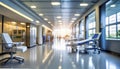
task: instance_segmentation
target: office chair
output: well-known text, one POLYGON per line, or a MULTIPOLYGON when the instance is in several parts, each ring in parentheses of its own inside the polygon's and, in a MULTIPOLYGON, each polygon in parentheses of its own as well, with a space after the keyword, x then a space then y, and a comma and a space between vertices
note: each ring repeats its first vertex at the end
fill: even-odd
POLYGON ((10 57, 7 57, 0 60, 0 62, 4 63, 4 64, 8 63, 8 62, 13 60, 13 59, 18 61, 19 63, 23 63, 24 61, 24 59, 20 57, 13 56, 16 52, 17 51, 25 52, 27 49, 27 48, 28 47, 24 46, 21 45, 25 43, 23 42, 13 42, 8 34, 9 33, 2 33, 3 46, 3 50, 6 52, 8 52, 6 53, 10 55, 10 57))

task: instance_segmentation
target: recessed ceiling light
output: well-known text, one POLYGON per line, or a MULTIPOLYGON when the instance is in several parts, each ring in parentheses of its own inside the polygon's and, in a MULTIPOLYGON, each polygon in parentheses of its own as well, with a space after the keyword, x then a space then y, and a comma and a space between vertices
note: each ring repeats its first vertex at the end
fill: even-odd
POLYGON ((25 25, 25 23, 21 23, 19 24, 25 25))
POLYGON ((60 23, 58 24, 63 24, 61 23, 60 23))
POLYGON ((41 13, 38 15, 42 16, 45 15, 41 13))
POLYGON ((26 27, 31 27, 29 26, 28 26, 26 27))
POLYGON ((10 23, 15 24, 17 23, 13 21, 13 22, 10 23))
POLYGON ((36 21, 36 23, 41 23, 38 21, 36 21))
POLYGON ((88 6, 88 3, 80 3, 80 6, 88 6))
POLYGON ((80 16, 80 14, 74 14, 74 16, 80 16))
POLYGON ((75 21, 70 21, 73 23, 75 21))
POLYGON ((35 6, 29 6, 32 8, 38 8, 35 6))
POLYGON ((47 23, 52 23, 50 22, 49 22, 47 23))
POLYGON ((60 19, 58 22, 62 22, 60 19))
POLYGON ((72 20, 76 20, 76 18, 72 18, 72 20))
POLYGON ((55 17, 59 19, 63 17, 60 16, 55 17))
POLYGON ((51 2, 51 5, 60 5, 60 2, 51 2))
POLYGON ((117 5, 114 4, 110 5, 110 7, 117 7, 115 6, 117 5))
POLYGON ((47 21, 49 19, 45 18, 43 19, 47 21))

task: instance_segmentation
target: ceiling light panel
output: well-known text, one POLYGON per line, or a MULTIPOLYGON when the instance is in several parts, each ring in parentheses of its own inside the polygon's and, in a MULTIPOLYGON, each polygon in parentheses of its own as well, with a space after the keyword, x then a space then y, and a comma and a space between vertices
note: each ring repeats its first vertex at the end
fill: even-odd
POLYGON ((51 2, 51 5, 56 5, 54 6, 60 5, 60 2, 51 2))
POLYGON ((80 6, 88 6, 88 3, 80 3, 80 6))
POLYGON ((43 19, 47 21, 49 19, 45 18, 43 19))
POLYGON ((32 8, 38 8, 35 6, 29 6, 32 8))
POLYGON ((80 14, 74 14, 74 16, 80 16, 80 14))
POLYGON ((63 18, 60 16, 55 17, 58 19, 59 19, 63 18))
POLYGON ((42 16, 45 15, 41 13, 38 15, 42 16))
POLYGON ((117 7, 115 6, 117 5, 114 4, 110 5, 110 7, 117 7))

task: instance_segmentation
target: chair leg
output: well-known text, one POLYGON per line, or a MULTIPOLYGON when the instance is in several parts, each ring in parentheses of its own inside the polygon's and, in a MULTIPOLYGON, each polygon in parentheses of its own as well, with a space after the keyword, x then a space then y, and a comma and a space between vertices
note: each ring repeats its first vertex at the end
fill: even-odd
POLYGON ((20 63, 23 63, 24 61, 24 59, 19 57, 14 57, 12 58, 16 60, 20 63))

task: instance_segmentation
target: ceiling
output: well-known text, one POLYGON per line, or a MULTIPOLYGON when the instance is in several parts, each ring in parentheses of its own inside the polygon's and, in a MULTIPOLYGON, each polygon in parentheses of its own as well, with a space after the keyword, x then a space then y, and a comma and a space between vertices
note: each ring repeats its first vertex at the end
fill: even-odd
POLYGON ((69 24, 74 23, 70 21, 74 21, 78 19, 76 18, 79 18, 83 14, 95 4, 100 0, 19 0, 22 2, 26 5, 36 13, 39 15, 41 13, 45 15, 41 16, 43 19, 45 18, 49 19, 45 21, 50 22, 52 23, 50 24, 56 25, 62 23, 57 21, 61 20, 63 24, 69 24), (60 2, 60 5, 56 6, 51 5, 51 2, 60 2), (88 6, 84 7, 86 6, 80 6, 80 3, 88 3, 88 6), (63 18, 59 19, 55 18, 58 16, 60 16, 63 18), (35 6, 38 8, 30 8, 30 6, 35 6), (80 14, 80 16, 76 16, 73 14, 80 14), (75 18, 77 19, 74 19, 75 18))

